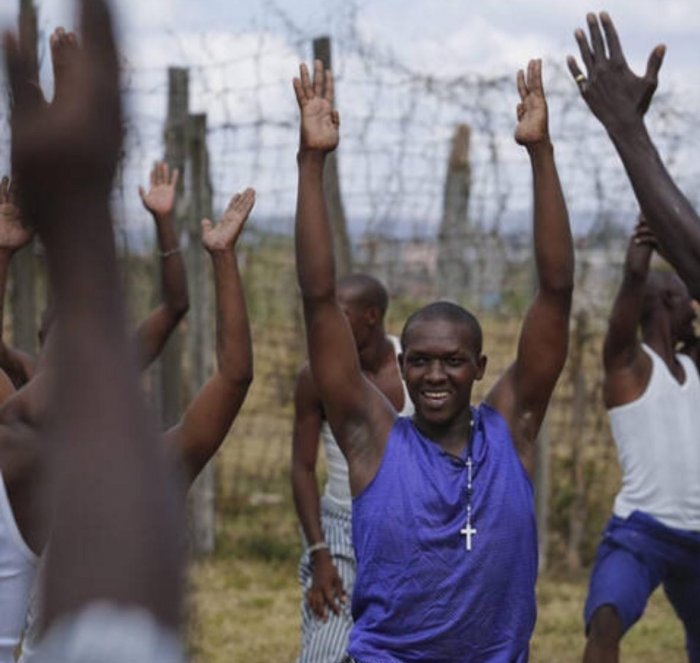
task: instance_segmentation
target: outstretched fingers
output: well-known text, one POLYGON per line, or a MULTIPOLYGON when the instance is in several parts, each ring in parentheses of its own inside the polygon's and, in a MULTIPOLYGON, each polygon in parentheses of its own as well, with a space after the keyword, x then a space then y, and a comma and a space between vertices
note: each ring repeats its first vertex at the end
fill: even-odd
POLYGON ((322 62, 317 59, 314 62, 313 90, 314 96, 319 97, 319 98, 323 96, 324 82, 324 70, 322 62))
POLYGON ((597 17, 594 13, 588 13, 586 17, 591 40, 593 55, 594 60, 602 61, 606 58, 605 46, 597 17))
POLYGON ((529 61, 528 65, 526 85, 529 91, 541 96, 544 94, 542 80, 542 61, 538 58, 529 61))
POLYGON ((574 34, 576 40, 578 45, 583 62, 589 74, 589 76, 593 68, 593 56, 586 37, 582 29, 577 29, 574 34))
POLYGON ((616 62, 624 62, 625 60, 618 34, 610 15, 606 12, 600 12, 600 22, 603 28, 607 42, 608 50, 611 61, 616 62))
POLYGON ((301 86, 304 98, 306 100, 313 98, 314 92, 308 68, 306 64, 302 63, 300 66, 300 76, 301 86))
POLYGON ((524 101, 528 93, 528 89, 525 80, 525 74, 521 68, 517 73, 516 78, 516 82, 517 88, 521 101, 524 101))

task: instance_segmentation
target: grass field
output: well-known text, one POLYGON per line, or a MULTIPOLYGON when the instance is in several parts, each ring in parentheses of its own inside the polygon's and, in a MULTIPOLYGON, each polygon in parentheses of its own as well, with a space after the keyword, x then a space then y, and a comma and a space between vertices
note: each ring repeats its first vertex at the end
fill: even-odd
MULTIPOLYGON (((242 507, 234 513, 223 513, 220 525, 220 550, 214 558, 193 563, 190 576, 190 637, 192 658, 195 663, 292 663, 297 653, 299 631, 299 593, 296 568, 299 546, 294 517, 286 497, 280 504, 242 507)), ((584 643, 581 621, 581 613, 586 591, 586 576, 568 580, 547 573, 539 580, 538 591, 539 618, 532 647, 531 662, 536 663, 573 663, 579 661, 584 643)), ((681 663, 685 662, 682 630, 663 594, 658 591, 652 598, 643 619, 625 638, 622 661, 638 663, 681 663)))

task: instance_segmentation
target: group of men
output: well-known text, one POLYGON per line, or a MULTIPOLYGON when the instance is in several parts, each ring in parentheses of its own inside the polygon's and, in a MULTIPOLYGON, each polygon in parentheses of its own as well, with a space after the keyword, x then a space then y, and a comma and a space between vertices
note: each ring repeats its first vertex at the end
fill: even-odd
MULTIPOLYGON (((533 176, 533 233, 538 289, 523 322, 515 360, 479 406, 471 403, 472 386, 486 371, 481 329, 474 315, 453 302, 437 301, 411 314, 398 340, 387 336, 382 322, 389 298, 381 283, 364 274, 335 281, 333 243, 322 190, 325 158, 340 142, 332 74, 316 62, 312 76, 303 64, 293 86, 300 109, 299 182, 295 231, 297 270, 306 322, 308 364, 300 371, 295 396, 293 488, 306 542, 299 575, 305 588, 301 661, 526 662, 536 614, 537 553, 532 481, 538 432, 567 354, 574 257, 566 204, 557 175, 539 59, 518 73, 515 140, 527 149, 533 176), (314 465, 322 438, 330 474, 323 499, 319 497, 314 465)), ((109 194, 121 144, 118 58, 106 0, 81 0, 82 43, 60 29, 51 37, 57 92, 51 104, 43 100, 31 48, 30 23, 5 39, 4 50, 12 97, 12 181, 0 186, 0 295, 11 255, 36 231, 45 248, 52 303, 42 329, 43 346, 38 362, 0 343, 0 642, 0 661, 14 661, 36 575, 41 575, 35 631, 22 655, 30 661, 182 661, 182 503, 186 489, 220 446, 245 398, 252 376, 251 337, 234 248, 256 198, 252 188, 234 197, 218 225, 202 220, 202 244, 211 256, 216 290, 217 370, 172 429, 160 434, 138 388, 138 370, 152 361, 187 308, 185 276, 171 219, 177 175, 158 163, 141 200, 154 217, 159 238, 163 303, 143 322, 134 341, 127 333, 109 212, 109 194)), ((629 175, 646 222, 635 230, 605 344, 605 397, 626 478, 597 558, 586 608, 586 661, 616 661, 621 636, 639 617, 650 592, 662 582, 686 629, 689 660, 699 662, 700 496, 696 479, 700 458, 694 437, 699 392, 690 298, 700 294, 700 219, 669 176, 645 129, 644 117, 655 88, 664 49, 654 49, 644 78, 628 70, 611 19, 588 15, 590 39, 576 31, 586 75, 572 58, 568 64, 587 104, 609 132, 629 175), (681 277, 647 274, 653 248, 664 255, 681 277)))

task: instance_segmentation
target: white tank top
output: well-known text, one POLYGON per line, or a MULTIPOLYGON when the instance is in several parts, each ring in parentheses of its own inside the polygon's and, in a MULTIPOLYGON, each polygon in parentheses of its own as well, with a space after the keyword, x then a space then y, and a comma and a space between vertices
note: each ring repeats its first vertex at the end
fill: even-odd
POLYGON ((637 400, 609 410, 612 433, 616 443, 623 474, 623 484, 614 504, 614 514, 624 519, 636 510, 643 511, 667 526, 692 531, 700 531, 700 379, 694 362, 685 355, 676 355, 684 370, 685 380, 682 385, 676 380, 661 357, 648 346, 642 345, 652 361, 652 371, 645 392, 637 400))
MULTIPOLYGON (((335 506, 341 509, 351 510, 352 500, 349 483, 349 472, 347 462, 335 439, 327 422, 323 421, 320 434, 324 446, 328 476, 325 488, 325 498, 335 506)), ((399 416, 412 416, 414 409, 405 385, 402 380, 403 390, 403 407, 399 416)), ((393 336, 388 336, 393 345, 398 364, 398 356, 401 352, 399 339, 393 336)))
POLYGON ((32 552, 23 539, 14 517, 1 473, 0 474, 0 663, 15 663, 15 650, 19 643, 27 614, 28 602, 38 562, 37 556, 32 552))

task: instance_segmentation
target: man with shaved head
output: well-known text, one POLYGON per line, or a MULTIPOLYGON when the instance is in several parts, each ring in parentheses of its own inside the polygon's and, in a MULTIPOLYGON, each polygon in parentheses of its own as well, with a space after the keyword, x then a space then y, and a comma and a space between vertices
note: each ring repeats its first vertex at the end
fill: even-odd
MULTIPOLYGON (((295 393, 295 410, 292 461, 292 486, 297 512, 304 536, 305 548, 300 561, 299 577, 303 592, 301 640, 299 663, 340 663, 345 658, 352 621, 350 605, 356 574, 356 563, 352 542, 351 510, 352 505, 347 463, 329 426, 309 365, 305 363, 298 375, 295 393), (319 442, 323 443, 327 473, 327 479, 323 496, 319 498, 316 470, 319 442)), ((399 364, 400 344, 396 337, 387 335, 384 326, 384 318, 388 305, 388 294, 383 284, 368 274, 352 274, 337 280, 337 298, 352 330, 361 369, 366 377, 386 396, 398 412, 408 417, 414 410, 402 381, 399 364)))
POLYGON ((333 244, 323 197, 324 158, 339 143, 339 116, 333 108, 333 78, 317 61, 312 81, 304 65, 294 86, 301 113, 296 241, 297 273, 303 299, 311 374, 326 418, 348 464, 357 573, 352 602, 353 625, 346 660, 359 662, 520 663, 527 661, 536 612, 537 543, 532 482, 537 435, 567 353, 574 257, 567 212, 556 169, 541 78, 541 61, 535 60, 516 78, 519 95, 515 140, 527 149, 534 182, 534 242, 539 288, 523 323, 515 362, 493 386, 484 404, 471 406, 473 382, 482 378, 486 365, 478 321, 457 304, 437 301, 411 316, 402 333, 401 371, 416 412, 411 418, 400 416, 397 407, 362 371, 357 345, 335 282, 333 244))
POLYGON ((610 663, 618 661, 620 638, 642 615, 649 596, 661 584, 685 627, 690 662, 700 662, 700 445, 697 438, 700 427, 700 381, 695 360, 676 351, 679 344, 695 346, 693 323, 695 317, 686 285, 672 272, 649 272, 650 257, 657 242, 644 222, 640 222, 629 243, 622 284, 615 300, 604 345, 604 396, 623 474, 622 486, 599 548, 585 608, 587 639, 584 663, 610 663))

